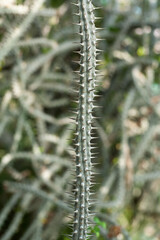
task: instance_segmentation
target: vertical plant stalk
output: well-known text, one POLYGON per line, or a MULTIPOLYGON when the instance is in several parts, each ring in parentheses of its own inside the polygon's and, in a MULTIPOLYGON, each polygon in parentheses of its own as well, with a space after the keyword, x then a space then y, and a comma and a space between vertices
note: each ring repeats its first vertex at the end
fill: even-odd
POLYGON ((75 197, 74 221, 72 239, 77 240, 83 239, 84 240, 88 239, 89 235, 88 230, 92 213, 90 212, 90 208, 92 204, 91 197, 92 193, 91 192, 93 172, 92 171, 93 164, 91 160, 94 158, 92 151, 94 147, 91 142, 92 138, 91 133, 93 129, 92 123, 94 118, 92 114, 93 108, 95 107, 93 101, 94 101, 96 80, 96 30, 94 22, 95 21, 94 12, 94 8, 91 0, 78 0, 77 5, 79 10, 78 14, 80 18, 78 25, 80 29, 80 40, 81 38, 80 46, 81 44, 80 56, 81 56, 79 64, 80 64, 79 79, 78 107, 76 121, 76 176, 75 197))

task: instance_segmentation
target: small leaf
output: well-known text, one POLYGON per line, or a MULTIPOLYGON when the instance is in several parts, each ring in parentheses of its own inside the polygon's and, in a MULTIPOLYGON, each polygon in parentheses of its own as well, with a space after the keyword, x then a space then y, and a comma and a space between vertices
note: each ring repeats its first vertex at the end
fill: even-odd
POLYGON ((101 222, 100 226, 101 225, 105 230, 107 225, 106 222, 101 222))
POLYGON ((141 57, 142 56, 146 55, 146 51, 144 47, 143 48, 142 46, 138 48, 137 51, 137 55, 141 57))
POLYGON ((100 221, 98 217, 94 217, 94 219, 95 223, 99 224, 100 222, 100 221))
POLYGON ((118 163, 118 158, 116 157, 111 161, 113 161, 113 165, 117 165, 118 163))

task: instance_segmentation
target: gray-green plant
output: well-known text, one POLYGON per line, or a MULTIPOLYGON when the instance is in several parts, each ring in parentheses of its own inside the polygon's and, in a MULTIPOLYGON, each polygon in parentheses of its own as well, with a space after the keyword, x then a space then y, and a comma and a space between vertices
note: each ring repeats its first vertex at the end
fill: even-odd
MULTIPOLYGON (((88 27, 78 34, 83 42, 86 37, 85 45, 81 42, 73 44, 73 37, 74 29, 71 25, 71 8, 81 19, 80 10, 80 5, 72 8, 70 1, 52 0, 43 1, 23 0, 0 1, 0 139, 0 189, 1 193, 0 204, 0 235, 3 240, 23 239, 64 240, 63 234, 72 234, 67 225, 73 225, 70 215, 74 213, 68 205, 68 196, 65 192, 73 192, 73 186, 66 184, 76 178, 69 173, 73 164, 71 158, 75 157, 73 139, 74 130, 69 118, 68 110, 76 105, 71 100, 77 96, 74 90, 77 86, 74 72, 78 67, 72 60, 79 60, 77 55, 72 51, 81 49, 81 72, 77 82, 82 81, 79 90, 86 92, 87 96, 81 98, 78 113, 83 115, 86 111, 85 119, 77 119, 78 126, 86 124, 81 136, 78 127, 76 135, 76 148, 82 155, 77 157, 77 162, 88 156, 92 166, 94 161, 90 152, 100 152, 94 160, 101 164, 95 168, 102 174, 94 176, 95 181, 101 183, 95 189, 98 204, 90 208, 88 204, 87 212, 83 212, 84 197, 79 206, 82 214, 86 218, 81 227, 86 229, 88 220, 88 236, 90 232, 91 215, 95 211, 100 221, 105 221, 108 225, 121 225, 122 232, 119 238, 130 239, 130 234, 134 240, 142 238, 147 240, 146 231, 148 225, 153 226, 151 240, 159 235, 159 222, 154 220, 159 218, 159 180, 160 176, 159 139, 160 94, 159 47, 159 13, 160 2, 155 0, 130 1, 112 0, 102 1, 94 0, 95 5, 104 7, 94 12, 95 15, 101 16, 102 20, 95 22, 98 28, 104 27, 98 34, 105 39, 100 46, 103 51, 103 61, 104 65, 99 67, 104 76, 101 80, 101 86, 96 87, 101 96, 96 102, 100 102, 102 109, 97 109, 95 113, 101 120, 95 119, 94 126, 96 130, 90 125, 92 104, 91 103, 94 82, 91 77, 94 73, 94 62, 89 58, 87 63, 83 66, 83 61, 94 52, 94 46, 86 48, 95 39, 91 37, 93 24, 91 20, 92 16, 88 9, 89 1, 80 1, 87 4, 83 11, 88 17, 85 21, 88 27), (85 129, 97 134, 99 139, 91 141, 96 143, 98 150, 92 150, 95 146, 89 143, 90 134, 85 129), (88 77, 88 86, 83 84, 88 77), (88 72, 82 73, 87 66, 88 72), (80 135, 83 139, 79 145, 80 135), (85 36, 84 31, 90 34, 85 36), (83 147, 88 143, 87 148, 83 147)), ((90 239, 106 239, 108 229, 103 229, 92 227, 90 239)), ((93 182, 88 161, 77 168, 77 171, 87 169, 86 174, 93 182)), ((89 185, 86 176, 85 189, 80 175, 77 179, 78 184, 82 183, 79 192, 87 189, 89 185)), ((89 204, 93 203, 89 194, 85 192, 89 204)), ((83 18, 83 24, 77 25, 81 29, 85 26, 83 18)), ((79 37, 76 33, 75 40, 79 37)))
POLYGON ((93 110, 95 106, 94 102, 96 81, 97 79, 97 73, 96 69, 97 63, 96 57, 97 53, 96 43, 97 41, 96 36, 96 32, 94 11, 95 9, 91 0, 80 0, 75 4, 78 8, 79 21, 77 24, 79 27, 80 42, 81 48, 79 53, 80 55, 80 60, 79 62, 80 66, 78 84, 79 87, 78 92, 78 107, 76 121, 75 145, 76 155, 76 171, 75 188, 74 190, 75 194, 74 223, 72 240, 84 239, 89 239, 88 227, 89 229, 90 218, 92 215, 91 209, 92 203, 91 197, 92 193, 91 190, 93 182, 93 174, 92 170, 93 166, 92 159, 96 157, 92 151, 95 147, 93 143, 91 142, 93 138, 92 136, 92 132, 94 128, 93 123, 94 116, 93 115, 93 110))

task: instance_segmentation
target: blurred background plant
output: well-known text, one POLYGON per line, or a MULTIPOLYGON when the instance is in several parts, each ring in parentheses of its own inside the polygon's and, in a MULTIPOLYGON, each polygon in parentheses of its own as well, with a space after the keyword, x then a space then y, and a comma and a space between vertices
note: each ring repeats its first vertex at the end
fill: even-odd
MULTIPOLYGON (((71 115, 70 110, 76 107, 74 103, 76 84, 74 71, 79 70, 76 62, 80 57, 73 51, 79 49, 79 43, 74 43, 76 39, 73 13, 77 9, 69 1, 59 0, 9 0, 0 2, 0 129, 0 240, 28 240, 56 240, 69 239, 64 235, 72 233, 69 227, 71 210, 68 204, 69 200, 66 192, 72 193, 72 186, 68 184, 73 178, 71 171, 74 157, 73 140, 74 125, 70 119, 71 115)), ((94 219, 95 225, 91 230, 94 236, 92 239, 111 239, 156 240, 160 239, 160 194, 159 190, 160 178, 160 57, 160 2, 156 0, 100 0, 94 0, 95 6, 103 6, 97 10, 97 16, 103 18, 96 21, 96 26, 104 28, 99 33, 99 38, 105 39, 98 44, 103 51, 100 57, 101 66, 99 66, 102 76, 97 91, 100 95, 96 102, 102 107, 97 109, 95 113, 99 118, 94 124, 99 128, 95 133, 98 139, 94 140, 98 146, 98 153, 96 161, 100 164, 95 168, 100 174, 96 176, 95 182, 99 183, 95 188, 97 205, 95 207, 96 215, 94 219)))

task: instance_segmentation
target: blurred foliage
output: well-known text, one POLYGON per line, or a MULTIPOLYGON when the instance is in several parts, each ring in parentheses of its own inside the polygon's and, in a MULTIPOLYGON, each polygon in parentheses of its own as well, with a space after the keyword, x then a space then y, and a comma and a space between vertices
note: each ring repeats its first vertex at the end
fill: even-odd
POLYGON ((50 7, 56 8, 62 5, 65 1, 66 0, 48 0, 47 3, 48 3, 50 7))
MULTIPOLYGON (((70 199, 66 192, 72 192, 72 187, 69 183, 74 179, 71 171, 73 166, 74 152, 73 142, 74 134, 74 126, 70 118, 73 114, 69 111, 77 106, 72 101, 77 97, 74 90, 78 88, 75 80, 78 67, 76 63, 79 58, 75 51, 79 50, 79 44, 74 43, 78 37, 75 33, 78 29, 71 23, 78 20, 72 13, 77 11, 76 7, 71 5, 70 1, 58 0, 8 0, 0 2, 0 146, 0 240, 7 240, 37 240, 67 240, 66 234, 72 234, 69 226, 72 213, 69 203, 70 199)), ((96 175, 95 182, 100 183, 95 186, 97 204, 93 210, 97 213, 94 219, 95 226, 90 229, 95 240, 117 240, 121 239, 146 240, 160 240, 160 193, 159 189, 160 179, 160 20, 160 2, 156 0, 94 0, 95 5, 103 8, 96 10, 96 16, 102 18, 96 20, 97 27, 103 29, 97 32, 97 38, 103 39, 98 46, 102 51, 99 57, 100 61, 99 71, 102 75, 99 79, 100 84, 97 88, 97 93, 101 96, 95 100, 100 107, 96 109, 95 114, 98 118, 94 125, 99 128, 94 134, 99 138, 94 140, 99 150, 96 161, 100 164, 94 169, 101 174, 96 175)))

